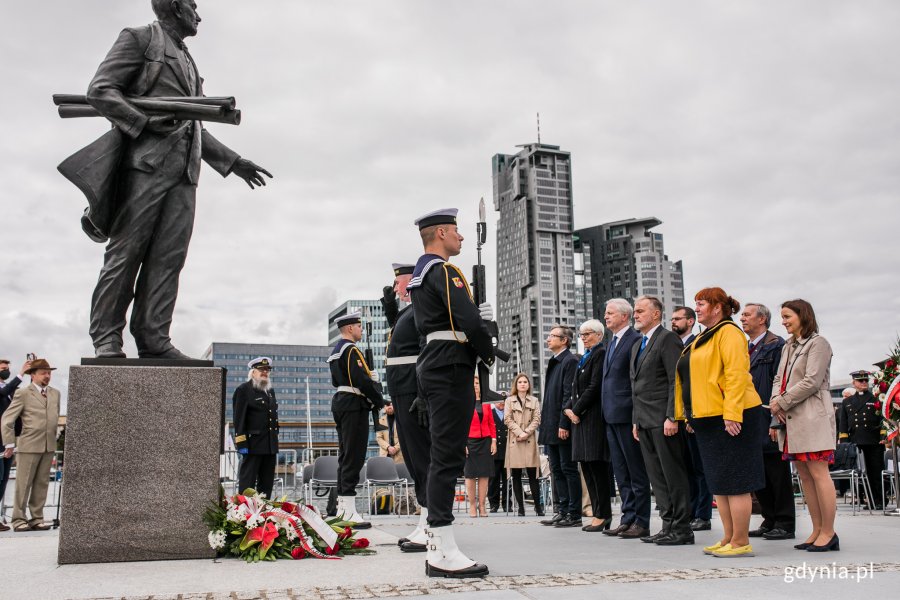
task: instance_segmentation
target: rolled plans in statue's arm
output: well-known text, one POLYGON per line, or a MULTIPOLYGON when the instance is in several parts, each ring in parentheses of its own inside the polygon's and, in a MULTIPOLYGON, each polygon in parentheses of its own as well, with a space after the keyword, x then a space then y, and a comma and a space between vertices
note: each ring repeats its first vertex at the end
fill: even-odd
MULTIPOLYGON (((148 104, 138 107, 150 116, 168 116, 175 120, 198 120, 206 122, 215 122, 236 125, 240 124, 241 115, 239 110, 226 110, 219 106, 195 105, 180 103, 167 103, 156 100, 152 109, 149 105, 150 100, 148 104)), ((94 108, 85 104, 61 104, 58 108, 59 117, 64 118, 96 117, 103 116, 94 108)))
MULTIPOLYGON (((142 102, 151 101, 174 102, 203 105, 219 106, 227 110, 234 110, 236 107, 236 101, 234 97, 217 96, 166 96, 156 97, 126 96, 125 99, 136 106, 141 106, 142 102)), ((88 104, 87 99, 85 95, 72 94, 54 94, 52 97, 55 105, 59 106, 65 104, 88 104)))

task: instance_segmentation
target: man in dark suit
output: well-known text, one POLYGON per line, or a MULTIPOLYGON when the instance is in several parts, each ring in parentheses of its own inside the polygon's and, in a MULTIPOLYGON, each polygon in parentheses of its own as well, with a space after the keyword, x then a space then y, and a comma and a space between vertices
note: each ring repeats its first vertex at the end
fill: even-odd
MULTIPOLYGON (((21 383, 25 372, 29 371, 31 364, 31 360, 27 360, 18 371, 18 375, 11 378, 10 363, 9 359, 0 359, 0 419, 12 401, 13 396, 21 383)), ((0 453, 0 499, 5 498, 5 492, 13 462, 13 458, 7 459, 0 453)), ((20 419, 15 422, 15 436, 21 435, 22 423, 20 419)), ((10 527, 0 520, 0 531, 8 531, 10 527)), ((0 433, 0 448, 4 447, 2 435, 0 433)))
MULTIPOLYGON (((883 479, 881 473, 884 468, 884 448, 883 441, 887 432, 882 420, 877 400, 869 389, 869 371, 860 370, 850 373, 856 393, 844 398, 838 411, 839 441, 854 443, 863 455, 868 482, 873 496, 872 500, 875 509, 882 510, 883 479)), ((867 498, 865 490, 861 489, 861 497, 867 498)))
POLYGON ((242 458, 239 471, 239 492, 250 487, 271 498, 277 459, 279 426, 278 422, 277 401, 270 382, 270 372, 272 368, 272 361, 267 356, 252 359, 248 365, 250 369, 248 380, 236 388, 233 397, 235 445, 242 458))
POLYGON ((494 457, 494 474, 490 480, 488 495, 491 512, 497 512, 501 506, 507 511, 509 507, 508 480, 506 476, 505 459, 508 429, 504 422, 505 412, 505 400, 501 399, 493 405, 493 416, 497 432, 497 451, 494 457))
POLYGON ((629 326, 633 310, 630 304, 621 297, 607 301, 604 318, 607 328, 613 335, 606 352, 602 390, 602 411, 607 424, 606 432, 610 448, 610 456, 622 503, 622 515, 620 525, 602 533, 631 539, 649 536, 649 522, 651 505, 649 483, 639 444, 633 437, 633 404, 629 362, 632 348, 642 337, 629 326))
POLYGON ((582 527, 582 511, 581 502, 582 492, 581 479, 576 462, 572 461, 572 453, 570 435, 571 422, 564 412, 564 406, 571 396, 578 362, 569 350, 573 337, 571 329, 561 325, 553 325, 546 339, 547 347, 553 355, 549 360, 546 372, 541 409, 541 423, 538 442, 543 445, 548 458, 557 499, 557 511, 553 518, 541 521, 544 525, 560 527, 582 527))
POLYGON ((172 346, 169 332, 177 294, 179 274, 184 265, 193 226, 195 199, 201 158, 223 176, 234 173, 251 185, 265 185, 262 174, 271 174, 235 153, 209 134, 199 121, 176 121, 164 116, 149 116, 129 101, 128 97, 175 97, 202 96, 202 80, 183 39, 196 34, 200 20, 193 0, 152 0, 151 5, 159 20, 150 25, 123 30, 89 85, 86 101, 115 126, 124 139, 115 203, 116 209, 109 222, 107 246, 103 265, 92 299, 90 332, 97 357, 123 357, 122 334, 129 304, 133 301, 130 329, 142 358, 188 358, 172 346))
POLYGON ((691 526, 692 512, 687 462, 689 458, 683 431, 675 418, 674 390, 676 367, 683 345, 678 335, 663 328, 661 324, 663 306, 659 299, 651 296, 642 296, 635 300, 634 313, 635 328, 643 335, 641 341, 632 348, 630 363, 633 398, 633 436, 639 443, 663 523, 661 530, 656 535, 642 537, 642 541, 665 545, 694 544, 694 536, 691 526))
MULTIPOLYGON (((690 525, 693 531, 711 530, 712 505, 713 497, 708 488, 698 445, 693 431, 689 425, 685 424, 685 435, 690 458, 688 466, 689 471, 690 491, 693 518, 690 525)), ((692 308, 684 306, 677 306, 673 312, 671 319, 671 330, 679 336, 684 347, 690 346, 696 336, 692 333, 696 320, 696 314, 692 308)))
MULTIPOLYGON (((791 539, 795 538, 795 508, 790 463, 783 460, 777 443, 771 437, 764 442, 763 453, 765 476, 765 488, 755 491, 760 505, 763 522, 758 528, 749 532, 750 536, 773 540, 791 539)), ((784 339, 769 331, 771 312, 767 307, 758 303, 746 303, 740 317, 742 328, 749 338, 750 370, 754 385, 763 402, 767 404, 772 395, 772 384, 778 368, 784 343, 784 339)), ((770 424, 780 426, 777 419, 772 419, 770 424)))

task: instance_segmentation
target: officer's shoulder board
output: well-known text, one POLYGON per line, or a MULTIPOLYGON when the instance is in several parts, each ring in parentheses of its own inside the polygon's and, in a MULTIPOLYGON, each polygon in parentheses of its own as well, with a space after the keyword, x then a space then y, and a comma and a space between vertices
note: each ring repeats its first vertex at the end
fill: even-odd
POLYGON ((410 280, 407 286, 407 289, 414 289, 420 287, 423 283, 425 277, 431 268, 439 264, 442 264, 446 262, 444 259, 436 255, 430 254, 426 254, 419 259, 414 270, 413 276, 410 280))
POLYGON ((354 343, 347 340, 342 339, 335 347, 332 354, 327 358, 326 362, 329 363, 340 358, 350 347, 355 348, 356 347, 354 343))

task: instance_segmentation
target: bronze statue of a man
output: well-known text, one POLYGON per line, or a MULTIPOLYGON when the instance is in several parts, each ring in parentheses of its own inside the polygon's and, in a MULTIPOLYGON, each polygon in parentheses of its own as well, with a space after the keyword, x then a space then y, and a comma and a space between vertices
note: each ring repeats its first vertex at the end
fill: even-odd
POLYGON ((179 121, 165 115, 149 115, 128 98, 202 97, 202 80, 183 39, 196 34, 200 18, 193 0, 150 0, 158 21, 146 26, 123 30, 89 85, 86 102, 113 123, 115 159, 108 159, 108 152, 80 157, 81 161, 109 165, 107 170, 114 173, 115 183, 108 188, 110 201, 103 227, 90 236, 99 241, 109 240, 92 302, 90 330, 97 358, 124 357, 122 337, 128 306, 133 303, 130 325, 141 358, 188 359, 172 345, 169 334, 177 293, 179 275, 184 265, 193 226, 197 185, 201 158, 224 177, 233 172, 252 187, 266 184, 262 174, 272 177, 268 171, 241 157, 207 132, 200 121, 179 121))

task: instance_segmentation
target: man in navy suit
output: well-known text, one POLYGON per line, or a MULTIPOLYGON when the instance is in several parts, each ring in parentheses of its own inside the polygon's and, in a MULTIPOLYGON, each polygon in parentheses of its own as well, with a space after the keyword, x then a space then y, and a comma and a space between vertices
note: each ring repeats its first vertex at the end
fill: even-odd
MULTIPOLYGON (((6 359, 0 359, 0 417, 9 406, 15 393, 22 381, 22 376, 31 367, 31 360, 26 361, 18 371, 18 375, 10 379, 11 373, 9 368, 10 362, 6 359)), ((4 497, 5 492, 14 458, 5 459, 0 453, 0 500, 4 497)), ((21 421, 17 420, 15 427, 16 436, 20 434, 22 426, 21 421)), ((0 520, 0 531, 7 531, 11 528, 0 520)), ((4 447, 2 436, 0 434, 0 448, 4 447)))
POLYGON ((603 414, 606 421, 611 461, 622 501, 622 518, 619 526, 602 533, 629 539, 636 539, 650 535, 649 524, 651 502, 648 476, 645 467, 639 443, 634 439, 632 431, 633 404, 630 371, 631 349, 642 336, 629 326, 633 311, 632 306, 621 297, 607 301, 604 318, 608 329, 613 335, 606 352, 602 390, 602 401, 603 414))

